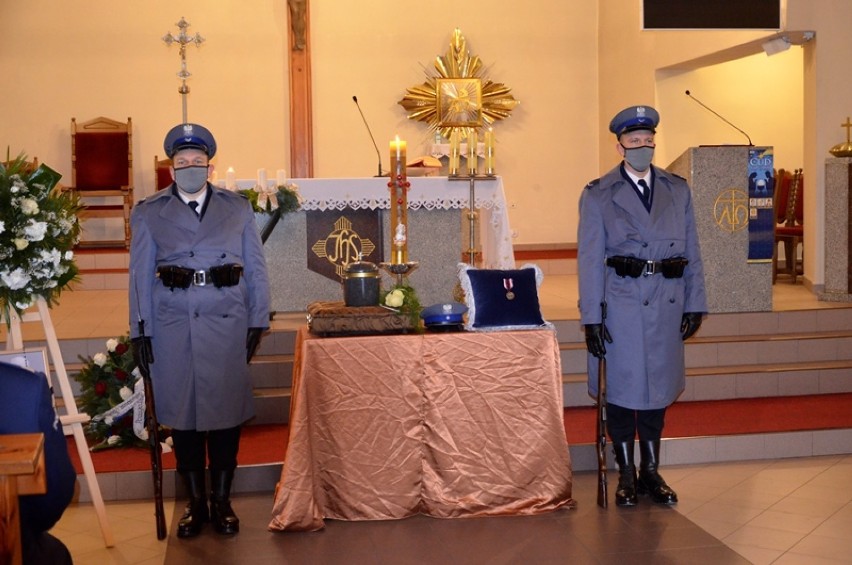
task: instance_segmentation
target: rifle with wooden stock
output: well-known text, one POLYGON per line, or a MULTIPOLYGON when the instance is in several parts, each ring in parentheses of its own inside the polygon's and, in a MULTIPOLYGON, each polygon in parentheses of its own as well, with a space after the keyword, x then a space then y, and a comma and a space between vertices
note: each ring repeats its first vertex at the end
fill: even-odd
POLYGON ((138 322, 141 341, 144 345, 141 352, 140 358, 144 360, 139 366, 144 385, 146 412, 146 427, 148 436, 155 500, 155 515, 157 539, 161 540, 165 538, 167 534, 164 509, 162 483, 162 462, 159 429, 156 413, 154 394, 149 365, 153 360, 153 354, 150 347, 150 341, 145 339, 144 328, 144 319, 138 322))
POLYGON ((153 387, 150 372, 150 363, 154 362, 150 339, 146 338, 144 328, 145 323, 141 316, 138 321, 139 337, 134 345, 138 350, 138 367, 143 380, 145 399, 145 420, 150 453, 155 502, 155 514, 157 539, 162 541, 167 535, 167 530, 164 509, 162 484, 163 480, 161 449, 159 430, 159 424, 157 420, 153 387))
MULTIPOLYGON (((603 353, 598 359, 598 373, 597 408, 597 421, 596 429, 597 439, 596 443, 598 466, 597 503, 601 508, 608 508, 607 483, 606 442, 606 360, 603 353)), ((605 329, 606 309, 606 302, 601 302, 602 314, 602 324, 605 329)))

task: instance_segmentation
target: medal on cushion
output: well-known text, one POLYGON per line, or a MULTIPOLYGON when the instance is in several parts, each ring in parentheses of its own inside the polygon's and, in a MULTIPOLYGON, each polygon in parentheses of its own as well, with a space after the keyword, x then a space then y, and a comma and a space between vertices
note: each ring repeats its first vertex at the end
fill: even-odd
POLYGON ((503 285, 506 291, 506 297, 508 300, 512 300, 516 297, 513 291, 512 292, 513 286, 513 278, 503 278, 503 285))

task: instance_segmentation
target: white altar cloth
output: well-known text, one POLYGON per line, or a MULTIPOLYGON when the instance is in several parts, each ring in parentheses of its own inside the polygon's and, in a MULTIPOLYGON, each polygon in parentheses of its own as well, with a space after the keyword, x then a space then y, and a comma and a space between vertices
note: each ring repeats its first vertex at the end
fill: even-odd
MULTIPOLYGON (((297 185, 299 194, 303 200, 301 210, 306 211, 316 210, 371 209, 389 209, 390 198, 387 178, 329 178, 291 179, 287 181, 297 185)), ((515 265, 511 233, 502 179, 498 176, 491 179, 477 179, 475 183, 475 208, 480 212, 480 230, 478 236, 482 252, 482 268, 497 269, 514 269, 515 265)), ((447 210, 467 208, 470 200, 470 183, 465 180, 450 180, 446 177, 407 177, 411 185, 408 196, 408 207, 412 210, 447 210)), ((237 185, 239 189, 253 188, 257 183, 251 179, 239 179, 237 185)), ((221 179, 216 184, 222 189, 225 183, 221 179)))

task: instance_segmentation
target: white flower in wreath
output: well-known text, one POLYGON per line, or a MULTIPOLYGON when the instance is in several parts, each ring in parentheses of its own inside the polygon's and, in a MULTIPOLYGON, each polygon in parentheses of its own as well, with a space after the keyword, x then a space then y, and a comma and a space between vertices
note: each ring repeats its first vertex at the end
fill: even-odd
POLYGON ((32 216, 39 212, 39 208, 38 203, 36 200, 29 198, 22 198, 20 201, 20 207, 22 212, 26 215, 32 216))
POLYGON ((12 290, 17 290, 25 287, 30 283, 31 278, 21 267, 10 272, 6 271, 0 274, 0 278, 7 287, 12 290))
POLYGON ((105 417, 104 421, 106 425, 110 426, 114 423, 114 419, 112 416, 109 416, 105 417))
POLYGON ((4 221, 0 221, 0 233, 1 235, 4 231, 5 233, 5 223, 4 221))
MULTIPOLYGON (((71 261, 73 258, 74 254, 72 250, 67 250, 64 255, 64 259, 67 261, 71 261)), ((70 226, 69 229, 70 231, 70 226)))
POLYGON ((70 232, 73 226, 72 222, 65 218, 62 218, 57 221, 57 225, 61 231, 61 233, 66 234, 70 232))
POLYGON ((15 246, 18 251, 22 251, 24 249, 29 246, 29 242, 27 239, 21 238, 14 238, 13 242, 15 246))
POLYGON ((107 360, 107 357, 105 353, 99 352, 100 353, 96 353, 93 357, 93 362, 100 367, 102 367, 106 364, 107 360))
POLYGON ((40 259, 44 262, 52 264, 54 268, 58 267, 61 261, 61 253, 55 248, 48 250, 40 250, 40 259))
POLYGON ((48 226, 47 222, 37 222, 34 220, 30 220, 24 228, 24 232, 29 241, 40 241, 44 239, 48 226))
POLYGON ((32 306, 33 302, 32 298, 29 301, 25 302, 16 302, 15 304, 18 309, 18 310, 22 311, 27 309, 32 306))
POLYGON ((119 394, 122 399, 123 400, 127 400, 133 395, 133 391, 128 387, 124 386, 119 390, 119 394))
POLYGON ((107 441, 108 445, 113 446, 119 443, 120 443, 121 439, 120 436, 116 435, 112 435, 108 437, 107 441))
POLYGON ((117 339, 113 338, 107 340, 106 345, 108 351, 111 352, 115 352, 117 346, 119 342, 117 339))

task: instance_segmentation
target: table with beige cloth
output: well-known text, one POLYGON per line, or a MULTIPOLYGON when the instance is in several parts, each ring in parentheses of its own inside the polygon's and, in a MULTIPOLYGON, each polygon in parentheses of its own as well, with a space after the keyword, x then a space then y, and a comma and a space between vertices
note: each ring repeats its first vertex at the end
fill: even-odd
POLYGON ((301 328, 296 341, 289 442, 281 477, 275 492, 271 530, 316 530, 324 527, 323 519, 356 520, 399 519, 418 514, 444 518, 537 514, 573 505, 571 464, 564 430, 560 357, 555 332, 547 330, 471 333, 435 333, 383 336, 318 338, 301 328))

